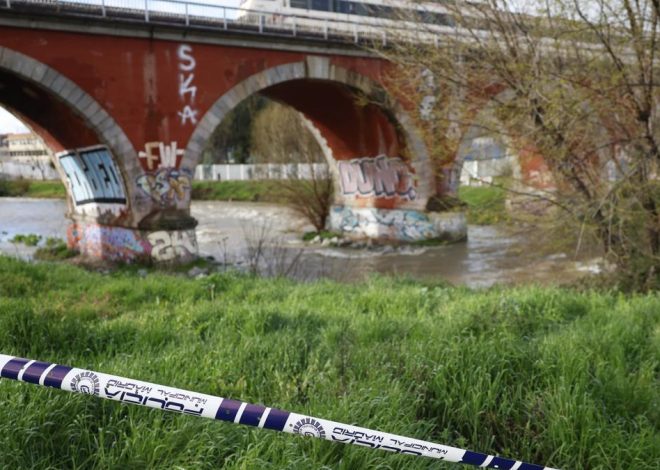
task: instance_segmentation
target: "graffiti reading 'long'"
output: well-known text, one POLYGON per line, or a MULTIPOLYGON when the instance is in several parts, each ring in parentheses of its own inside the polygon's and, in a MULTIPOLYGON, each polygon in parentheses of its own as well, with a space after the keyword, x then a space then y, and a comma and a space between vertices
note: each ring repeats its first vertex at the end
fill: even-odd
POLYGON ((397 196, 413 201, 417 195, 413 183, 413 178, 406 164, 400 158, 392 158, 382 155, 375 158, 363 158, 346 161, 339 161, 338 166, 342 193, 346 196, 357 195, 366 197, 370 196, 391 198, 397 196))

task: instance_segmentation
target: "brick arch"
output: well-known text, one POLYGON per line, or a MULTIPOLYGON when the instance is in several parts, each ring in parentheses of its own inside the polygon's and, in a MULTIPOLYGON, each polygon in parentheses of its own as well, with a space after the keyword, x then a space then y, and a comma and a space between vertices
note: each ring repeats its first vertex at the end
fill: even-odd
POLYGON ((451 165, 446 186, 450 194, 456 194, 460 185, 460 177, 464 163, 465 155, 462 151, 466 143, 484 126, 480 123, 485 115, 492 114, 486 119, 491 119, 496 127, 506 151, 514 156, 512 168, 514 188, 518 190, 533 191, 542 190, 546 191, 555 189, 556 183, 548 163, 532 142, 521 136, 516 134, 515 130, 507 129, 503 123, 492 117, 493 109, 498 105, 514 100, 514 91, 503 86, 493 87, 492 93, 484 99, 482 106, 476 107, 470 115, 467 127, 465 127, 451 165))
MULTIPOLYGON (((73 113, 99 140, 109 148, 116 159, 122 172, 132 173, 139 171, 136 152, 132 144, 122 129, 107 111, 91 96, 72 81, 51 67, 24 54, 5 47, 0 47, 0 70, 19 79, 33 84, 48 95, 55 98, 57 107, 62 105, 73 113)), ((51 140, 57 140, 57 136, 53 135, 51 130, 34 122, 34 118, 15 108, 16 113, 26 119, 32 121, 33 127, 42 127, 45 132, 50 134, 51 140)))
MULTIPOLYGON (((198 123, 188 142, 184 157, 185 165, 192 168, 200 161, 202 152, 212 133, 230 111, 246 98, 268 88, 273 90, 286 83, 297 80, 323 81, 336 85, 343 85, 369 96, 375 95, 383 96, 382 89, 378 84, 364 76, 332 64, 328 58, 320 57, 307 57, 305 61, 285 64, 264 70, 249 77, 236 85, 216 101, 198 123)), ((417 176, 416 189, 418 198, 405 204, 406 208, 423 210, 429 197, 434 194, 433 172, 429 155, 424 141, 416 130, 412 120, 403 110, 401 106, 386 97, 386 106, 385 111, 393 117, 402 134, 409 162, 417 176)), ((325 157, 331 164, 334 159, 333 149, 314 127, 308 125, 319 142, 325 157)), ((338 181, 336 165, 330 165, 335 181, 338 181)))
MULTIPOLYGON (((484 100, 483 105, 474 109, 469 118, 469 123, 463 130, 459 144, 456 148, 455 157, 452 162, 447 181, 446 186, 450 194, 457 194, 460 183, 460 178, 465 158, 465 145, 483 128, 482 121, 482 117, 487 114, 492 113, 495 103, 501 103, 509 101, 513 98, 512 91, 501 87, 495 87, 494 92, 484 100)), ((520 174, 519 161, 519 156, 516 154, 514 174, 520 174)), ((511 141, 506 137, 503 142, 508 152, 512 147, 511 141)), ((501 128, 499 121, 496 127, 501 128)), ((501 132, 501 135, 506 135, 506 132, 501 132)))

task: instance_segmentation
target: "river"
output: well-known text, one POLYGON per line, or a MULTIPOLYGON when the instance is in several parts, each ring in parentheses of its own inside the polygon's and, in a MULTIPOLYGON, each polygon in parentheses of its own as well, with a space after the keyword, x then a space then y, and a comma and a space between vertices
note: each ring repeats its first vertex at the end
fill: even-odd
MULTIPOLYGON (((299 235, 312 227, 286 207, 271 204, 224 202, 193 201, 190 212, 199 222, 197 232, 200 255, 212 257, 218 262, 245 270, 258 266, 259 271, 268 275, 285 275, 303 280, 311 280, 324 277, 347 282, 363 279, 373 274, 396 275, 427 279, 441 279, 456 285, 472 287, 486 287, 498 284, 540 283, 545 284, 572 282, 582 276, 599 271, 597 258, 582 257, 575 260, 572 254, 562 251, 550 252, 539 244, 541 238, 529 230, 517 231, 505 226, 469 226, 467 242, 431 247, 386 247, 342 248, 303 243, 299 235)), ((35 249, 11 242, 14 235, 31 233, 47 237, 65 238, 68 221, 65 217, 66 203, 61 200, 14 198, 0 198, 0 252, 13 256, 29 258, 35 249)))

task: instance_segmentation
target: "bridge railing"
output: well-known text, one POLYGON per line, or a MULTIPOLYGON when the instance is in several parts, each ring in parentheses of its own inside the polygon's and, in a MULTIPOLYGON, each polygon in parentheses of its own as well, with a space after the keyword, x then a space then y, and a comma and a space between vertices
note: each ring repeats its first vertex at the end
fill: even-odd
POLYGON ((370 18, 362 22, 339 19, 322 18, 311 15, 285 14, 178 0, 0 0, 0 6, 11 10, 49 14, 95 17, 135 21, 158 24, 178 25, 189 27, 193 26, 242 32, 297 37, 308 37, 330 41, 359 43, 365 41, 377 41, 387 44, 388 36, 399 36, 401 32, 410 31, 415 29, 403 22, 395 22, 391 20, 370 18))

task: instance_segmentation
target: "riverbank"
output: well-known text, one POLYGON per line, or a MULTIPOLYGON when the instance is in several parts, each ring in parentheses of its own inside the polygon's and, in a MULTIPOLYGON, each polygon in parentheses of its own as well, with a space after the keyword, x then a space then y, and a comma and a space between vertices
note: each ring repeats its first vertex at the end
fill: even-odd
MULTIPOLYGON (((256 180, 254 181, 193 181, 192 200, 281 203, 284 201, 277 180, 256 180)), ((64 185, 59 181, 4 180, 0 180, 0 197, 49 198, 63 199, 67 197, 64 185)))
MULTIPOLYGON (((655 469, 660 455, 657 426, 660 385, 657 380, 660 302, 657 295, 626 297, 614 294, 531 287, 477 291, 453 288, 437 283, 378 278, 348 285, 325 281, 302 285, 282 279, 260 279, 228 273, 193 280, 154 272, 145 278, 124 271, 105 276, 62 264, 31 264, 0 256, 0 352, 79 366, 323 417, 565 469, 655 469)), ((5 468, 275 468, 436 468, 457 469, 456 465, 331 443, 129 406, 8 381, 0 381, 0 444, 5 468)))
MULTIPOLYGON (((193 181, 192 200, 205 201, 262 202, 266 203, 285 204, 286 198, 282 192, 281 183, 276 180, 255 180, 251 181, 193 181)), ((460 187, 458 195, 460 200, 465 206, 468 223, 478 225, 485 225, 510 222, 505 206, 506 191, 498 187, 483 187, 460 187)), ((65 199, 66 195, 65 189, 61 182, 57 181, 0 180, 0 197, 51 198, 65 199)))
MULTIPOLYGON (((200 257, 213 257, 223 270, 228 265, 251 271, 256 269, 266 275, 285 275, 300 280, 312 280, 325 277, 344 282, 355 282, 376 274, 403 276, 420 279, 442 279, 453 284, 485 288, 494 284, 514 284, 537 283, 544 284, 573 283, 590 274, 601 272, 603 266, 598 253, 583 252, 576 256, 574 250, 547 245, 547 232, 542 229, 497 225, 468 225, 468 238, 466 242, 434 246, 392 246, 375 244, 361 247, 335 247, 303 242, 299 235, 313 229, 305 219, 285 205, 245 202, 191 201, 191 215, 200 222, 196 230, 200 257)), ((66 203, 63 199, 37 199, 1 198, 0 203, 0 252, 29 259, 34 255, 35 248, 12 242, 16 236, 33 234, 41 237, 40 248, 48 238, 65 239, 70 221, 65 217, 66 203)))

